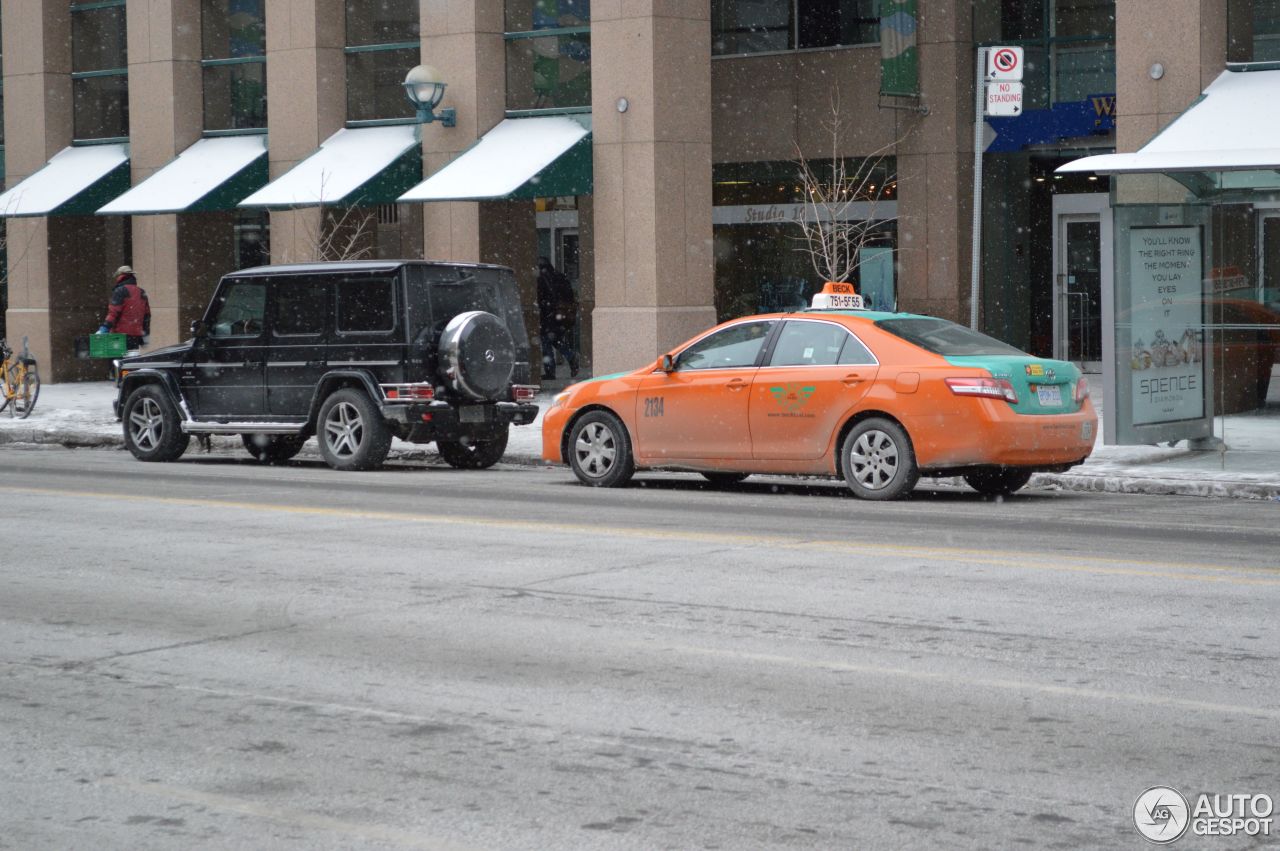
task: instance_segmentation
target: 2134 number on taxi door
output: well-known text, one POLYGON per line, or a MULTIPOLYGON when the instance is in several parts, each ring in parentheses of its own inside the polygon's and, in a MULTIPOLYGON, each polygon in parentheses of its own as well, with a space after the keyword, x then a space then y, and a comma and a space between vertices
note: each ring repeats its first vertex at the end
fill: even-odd
POLYGON ((644 397, 644 417, 660 417, 664 416, 664 397, 644 397))

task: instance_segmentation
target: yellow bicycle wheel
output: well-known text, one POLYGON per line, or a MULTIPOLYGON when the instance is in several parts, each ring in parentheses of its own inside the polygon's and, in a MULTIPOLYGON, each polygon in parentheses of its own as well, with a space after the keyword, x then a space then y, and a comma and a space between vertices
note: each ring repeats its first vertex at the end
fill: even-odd
POLYGON ((10 414, 18 418, 25 418, 29 416, 39 396, 40 384, 38 373, 34 365, 25 367, 20 364, 10 367, 10 385, 14 393, 10 414))

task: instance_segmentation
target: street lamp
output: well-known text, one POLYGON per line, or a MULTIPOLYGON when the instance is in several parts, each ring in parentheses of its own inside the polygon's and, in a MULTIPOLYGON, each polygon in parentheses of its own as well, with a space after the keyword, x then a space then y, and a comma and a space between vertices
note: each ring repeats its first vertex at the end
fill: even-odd
POLYGON ((431 123, 438 120, 443 127, 453 127, 456 123, 456 111, 452 108, 441 109, 438 114, 434 111, 442 99, 446 86, 438 70, 429 65, 418 65, 409 71, 403 84, 408 98, 415 106, 417 111, 417 118, 420 123, 431 123))

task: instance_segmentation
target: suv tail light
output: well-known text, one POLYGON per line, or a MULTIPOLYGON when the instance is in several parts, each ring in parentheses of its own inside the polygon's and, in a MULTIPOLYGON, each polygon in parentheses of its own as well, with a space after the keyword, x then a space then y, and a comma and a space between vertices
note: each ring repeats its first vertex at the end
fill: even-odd
POLYGON ((1017 404, 1018 398, 1015 390, 1010 382, 1006 379, 1001 379, 981 377, 966 377, 962 378, 946 378, 945 382, 952 392, 957 395, 986 397, 990 398, 1003 399, 1011 404, 1017 404))
POLYGON ((414 383, 410 384, 380 385, 387 400, 392 401, 432 401, 435 396, 435 387, 430 383, 414 383))
POLYGON ((514 402, 529 402, 534 400, 540 388, 539 386, 531 385, 517 385, 512 385, 512 397, 514 402))
POLYGON ((1089 397, 1089 389, 1087 379, 1081 375, 1077 382, 1074 394, 1074 400, 1077 405, 1082 404, 1085 399, 1089 397))

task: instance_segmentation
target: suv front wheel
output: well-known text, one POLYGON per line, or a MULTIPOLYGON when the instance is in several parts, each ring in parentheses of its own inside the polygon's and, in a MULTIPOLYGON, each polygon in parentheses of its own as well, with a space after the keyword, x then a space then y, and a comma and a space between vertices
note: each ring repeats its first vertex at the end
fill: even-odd
POLYGON ((178 411, 166 391, 158 385, 149 384, 137 388, 129 395, 122 412, 125 445, 137 460, 151 462, 172 462, 181 456, 189 444, 190 436, 182 431, 178 411))
POLYGON ((485 469, 495 464, 503 457, 508 443, 509 431, 505 426, 498 436, 490 439, 463 438, 457 441, 441 440, 437 441, 437 447, 442 458, 452 467, 460 469, 485 469))
POLYGON ((316 431, 322 456, 334 470, 353 471, 374 469, 381 465, 390 450, 391 433, 377 408, 363 391, 352 388, 343 388, 327 397, 320 410, 316 431))

